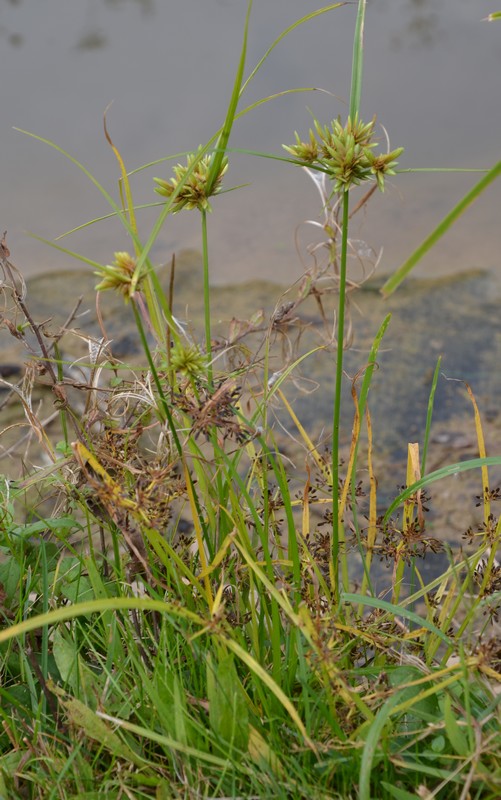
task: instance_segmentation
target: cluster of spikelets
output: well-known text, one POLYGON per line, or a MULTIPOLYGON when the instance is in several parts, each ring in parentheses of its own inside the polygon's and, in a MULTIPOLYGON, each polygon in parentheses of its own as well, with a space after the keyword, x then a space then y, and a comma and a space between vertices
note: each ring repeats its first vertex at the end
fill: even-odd
POLYGON ((176 213, 183 209, 196 209, 206 211, 211 211, 209 198, 220 191, 222 180, 228 168, 228 158, 223 158, 219 171, 214 181, 211 181, 212 155, 201 156, 199 152, 188 155, 186 165, 178 164, 173 168, 174 176, 169 180, 154 178, 157 185, 154 190, 162 196, 169 198, 175 194, 172 210, 176 213))
POLYGON ((114 253, 114 260, 113 264, 100 266, 95 273, 101 280, 95 287, 97 291, 103 291, 113 289, 122 294, 126 302, 128 302, 133 292, 133 281, 136 265, 136 260, 127 251, 119 251, 114 253))
MULTIPOLYGON (((377 145, 373 140, 375 124, 375 117, 370 123, 363 123, 356 114, 353 120, 349 116, 344 127, 339 118, 324 126, 314 119, 314 130, 310 128, 307 142, 302 140, 295 131, 295 144, 282 146, 300 165, 314 167, 327 174, 333 184, 333 192, 339 193, 368 180, 375 179, 380 190, 384 191, 386 176, 395 174, 398 158, 404 150, 400 147, 385 153, 374 152, 377 145)), ((188 154, 186 165, 178 164, 173 168, 174 175, 170 179, 154 178, 156 184, 155 191, 162 196, 172 200, 172 212, 176 213, 183 209, 197 209, 205 212, 211 210, 209 198, 220 192, 223 178, 228 168, 228 159, 224 156, 216 176, 212 177, 213 156, 209 154, 203 155, 199 152, 188 154)), ((114 264, 104 266, 96 273, 101 279, 96 290, 116 289, 128 300, 133 292, 133 278, 136 264, 134 258, 125 252, 116 252, 114 264)))
POLYGON ((284 149, 303 165, 315 167, 327 174, 333 183, 333 191, 339 193, 368 180, 375 179, 380 190, 384 192, 384 184, 386 175, 394 175, 398 157, 403 153, 403 148, 398 148, 390 152, 377 154, 373 151, 377 144, 373 141, 375 118, 369 123, 364 123, 355 116, 353 120, 349 117, 344 127, 339 118, 333 121, 330 126, 323 126, 314 119, 314 129, 309 130, 308 140, 303 142, 297 132, 295 132, 296 143, 292 145, 283 145, 284 149))

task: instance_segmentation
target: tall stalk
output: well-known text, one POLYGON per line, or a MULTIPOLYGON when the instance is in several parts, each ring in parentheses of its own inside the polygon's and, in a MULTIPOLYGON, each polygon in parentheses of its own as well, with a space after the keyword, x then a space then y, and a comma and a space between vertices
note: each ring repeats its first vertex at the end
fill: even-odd
MULTIPOLYGON (((339 495, 339 440, 343 366, 346 287, 346 275, 349 217, 349 191, 345 190, 342 196, 342 229, 339 292, 337 315, 337 336, 335 389, 333 413, 332 460, 332 578, 335 601, 339 601, 339 576, 340 542, 339 495)), ((346 553, 342 552, 341 557, 346 563, 346 553)), ((345 562, 343 574, 347 572, 345 562)))
POLYGON ((213 386, 212 350, 211 341, 211 321, 210 298, 209 266, 208 249, 207 220, 207 212, 205 208, 201 208, 202 239, 203 269, 204 316, 206 353, 208 362, 207 371, 207 377, 210 390, 213 386))
MULTIPOLYGON (((378 188, 383 192, 386 176, 395 174, 395 168, 403 147, 384 153, 375 151, 377 144, 373 141, 375 118, 365 124, 360 117, 360 109, 363 67, 363 43, 366 0, 359 0, 355 35, 354 40, 349 114, 344 126, 339 117, 327 125, 322 125, 317 119, 304 141, 295 132, 295 144, 282 146, 301 166, 305 167, 314 180, 321 193, 326 220, 324 226, 330 246, 337 237, 338 226, 341 231, 341 249, 339 271, 339 296, 337 312, 337 335, 335 388, 333 405, 332 450, 332 519, 330 578, 335 600, 339 604, 339 569, 341 566, 344 588, 348 589, 349 577, 347 559, 344 546, 344 531, 340 507, 339 462, 340 424, 343 369, 349 217, 349 191, 367 181, 375 181, 378 188), (333 195, 338 196, 343 218, 339 227, 337 217, 338 203, 332 210, 331 203, 333 195), (315 176, 314 170, 319 170, 321 174, 315 176), (327 187, 327 182, 331 183, 331 192, 327 187)), ((357 466, 355 461, 351 470, 354 475, 357 466)), ((363 205, 372 191, 362 200, 363 205)), ((352 476, 347 476, 347 481, 352 480, 352 476)))
MULTIPOLYGON (((339 513, 339 436, 343 367, 346 288, 346 275, 349 217, 349 191, 347 187, 342 196, 342 229, 339 290, 337 329, 336 374, 333 420, 332 453, 332 572, 332 578, 335 602, 339 602, 340 532, 344 532, 340 524, 339 513)), ((360 108, 363 68, 363 46, 366 0, 359 0, 353 48, 350 102, 350 119, 356 121, 360 108)), ((343 546, 341 555, 344 583, 347 584, 347 574, 346 551, 343 546)), ((345 585, 345 591, 349 586, 345 585)))

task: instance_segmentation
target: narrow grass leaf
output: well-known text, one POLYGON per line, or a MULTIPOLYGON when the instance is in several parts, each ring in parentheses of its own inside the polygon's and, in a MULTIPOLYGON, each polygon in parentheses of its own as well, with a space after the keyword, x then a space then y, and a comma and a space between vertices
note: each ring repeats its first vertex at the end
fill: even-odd
POLYGON ((50 146, 70 161, 82 171, 85 175, 104 197, 107 202, 114 210, 117 215, 125 226, 128 232, 133 236, 133 232, 123 212, 103 186, 84 165, 61 147, 50 140, 33 133, 20 128, 14 127, 13 129, 27 136, 50 146))
POLYGON ((258 71, 278 44, 290 33, 303 24, 318 16, 347 4, 346 2, 339 2, 319 9, 304 16, 289 26, 276 38, 252 71, 244 83, 241 90, 241 94, 243 93, 258 71))
POLYGON ((205 620, 197 614, 177 605, 147 598, 121 597, 87 601, 73 605, 61 607, 43 614, 35 615, 21 622, 15 623, 0 631, 0 642, 8 641, 45 625, 52 625, 90 614, 100 614, 107 611, 123 611, 135 609, 139 611, 153 611, 189 621, 201 626, 205 625, 205 620))
POLYGON ((180 682, 177 675, 172 675, 172 691, 173 701, 174 723, 176 739, 181 744, 186 745, 188 741, 186 723, 187 714, 186 709, 186 701, 184 692, 181 689, 180 682))
MULTIPOLYGON (((127 210, 131 227, 133 232, 137 237, 137 226, 129 179, 128 176, 123 159, 118 149, 114 144, 108 131, 106 119, 106 116, 109 106, 105 111, 103 120, 105 137, 112 149, 119 165, 121 176, 121 180, 124 187, 127 204, 127 210)), ((136 243, 136 256, 138 253, 139 249, 136 243)))
MULTIPOLYGON (((346 470, 347 477, 353 475, 356 469, 356 459, 360 430, 360 416, 359 403, 356 392, 355 383, 352 383, 351 391, 355 409, 352 431, 349 460, 346 470)), ((340 524, 341 524, 344 514, 349 491, 352 484, 348 479, 344 481, 338 507, 338 515, 340 524)))
POLYGON ((78 651, 75 643, 63 637, 60 631, 55 630, 52 640, 52 652, 58 669, 63 682, 68 684, 74 692, 77 691, 80 682, 79 677, 79 666, 78 662, 79 658, 78 651))
POLYGON ((332 483, 332 476, 329 468, 324 459, 310 438, 306 430, 301 423, 287 399, 285 395, 278 386, 276 390, 280 399, 287 411, 291 419, 296 426, 302 438, 308 449, 308 453, 312 456, 320 472, 332 483))
POLYGON ((411 690, 404 688, 394 693, 383 705, 370 725, 363 750, 361 760, 359 779, 359 792, 358 796, 359 800, 371 800, 370 783, 373 762, 379 742, 384 728, 389 722, 392 711, 405 696, 406 698, 411 690))
POLYGON ((340 601, 344 603, 366 605, 387 611, 393 616, 402 617, 416 623, 417 625, 425 628, 440 638, 448 645, 454 644, 451 639, 428 620, 422 618, 417 614, 402 606, 394 604, 376 597, 364 596, 345 592, 341 594, 340 601))
POLYGON ((193 521, 198 549, 198 553, 204 577, 203 580, 205 588, 207 602, 212 609, 213 600, 211 584, 209 578, 208 566, 202 529, 191 477, 188 472, 187 466, 185 461, 183 461, 183 467, 185 478, 188 496, 193 517, 193 521))
POLYGON ((294 705, 284 692, 276 683, 263 666, 258 662, 243 648, 235 641, 231 639, 224 639, 225 644, 267 687, 275 696, 289 715, 302 735, 307 746, 316 752, 315 745, 308 735, 307 731, 294 705))
POLYGON ((501 456, 478 458, 462 462, 452 464, 430 473, 400 493, 390 505, 386 512, 383 521, 383 525, 387 522, 393 512, 406 500, 414 494, 420 489, 438 480, 467 471, 481 468, 485 466, 492 466, 501 465, 501 456))
MULTIPOLYGON (((367 533, 366 554, 363 562, 364 572, 360 594, 364 596, 368 587, 372 595, 374 594, 370 579, 370 571, 374 553, 374 547, 376 540, 378 530, 377 525, 377 479, 374 471, 373 456, 373 436, 371 416, 368 408, 366 408, 367 438, 367 467, 369 478, 369 511, 367 533)), ((363 612, 359 607, 359 615, 363 612)), ((351 479, 354 483, 355 476, 351 479)))
POLYGON ((267 764, 274 773, 278 775, 283 780, 286 775, 285 771, 276 753, 272 750, 263 737, 253 726, 249 726, 249 736, 248 749, 250 757, 259 765, 263 763, 267 764))
POLYGON ((219 175, 229 139, 235 116, 241 90, 245 64, 250 13, 252 8, 252 0, 249 0, 247 10, 242 44, 239 63, 236 74, 232 93, 226 117, 210 167, 207 183, 206 194, 209 196, 219 175))
POLYGON ((365 369, 359 397, 359 412, 361 417, 363 416, 365 409, 372 379, 374 370, 377 365, 377 355, 383 338, 391 320, 392 315, 389 312, 384 319, 373 341, 370 352, 368 357, 366 369, 365 369))
MULTIPOLYGON (((170 737, 160 734, 155 731, 119 718, 114 717, 98 711, 97 715, 102 719, 110 722, 119 728, 126 730, 144 739, 148 739, 161 745, 167 750, 174 750, 202 762, 208 763, 221 768, 225 768, 229 765, 227 760, 183 744, 170 737)), ((249 771, 236 761, 232 766, 239 771, 245 774, 249 771)))
POLYGON ((501 160, 491 169, 487 173, 461 200, 422 243, 407 260, 384 285, 381 290, 382 294, 386 297, 392 294, 422 258, 437 242, 457 220, 461 215, 477 198, 501 173, 501 160))
POLYGON ((358 114, 360 109, 363 71, 364 28, 365 22, 366 0, 359 0, 354 39, 352 63, 352 73, 350 103, 350 116, 353 121, 358 114))
POLYGON ((75 259, 96 269, 101 269, 102 265, 76 252, 63 247, 50 240, 30 232, 28 235, 32 238, 45 244, 75 259))
POLYGON ((381 785, 387 792, 389 797, 395 798, 395 800, 418 800, 418 796, 416 793, 412 793, 388 783, 382 780, 381 785))
POLYGON ((421 464, 421 475, 425 474, 427 456, 432 419, 434 405, 434 401, 438 380, 442 358, 442 356, 438 357, 434 372, 427 407, 427 413, 424 437, 421 464))
MULTIPOLYGON (((486 459, 486 450, 481 419, 477 403, 475 397, 469 384, 465 382, 466 389, 474 410, 474 416, 479 455, 480 458, 486 459)), ((488 524, 491 511, 491 505, 489 491, 489 479, 488 466, 481 466, 482 486, 481 495, 483 499, 484 523, 488 524)))

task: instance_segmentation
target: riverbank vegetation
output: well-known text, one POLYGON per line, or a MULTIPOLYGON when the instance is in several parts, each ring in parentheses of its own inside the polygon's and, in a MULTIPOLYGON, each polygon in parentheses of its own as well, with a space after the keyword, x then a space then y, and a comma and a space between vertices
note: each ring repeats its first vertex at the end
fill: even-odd
MULTIPOLYGON (((2 448, 13 430, 23 469, 0 478, 0 672, 0 797, 20 799, 162 798, 417 798, 497 799, 501 794, 500 733, 501 640, 498 627, 501 570, 495 557, 501 528, 495 509, 501 490, 490 483, 489 468, 501 464, 501 457, 487 457, 480 412, 468 386, 477 439, 478 457, 426 472, 439 363, 436 367, 420 444, 409 442, 407 469, 396 497, 382 509, 374 463, 370 402, 371 381, 390 316, 382 319, 370 352, 361 354, 358 374, 347 378, 342 361, 351 338, 350 299, 358 287, 347 271, 351 259, 367 267, 350 238, 350 221, 397 172, 402 150, 361 113, 365 1, 360 0, 356 19, 349 110, 345 117, 299 125, 279 157, 287 168, 305 168, 319 190, 321 241, 310 248, 311 264, 294 290, 279 298, 271 315, 251 311, 247 320, 233 319, 226 333, 215 335, 211 310, 209 225, 218 194, 230 190, 232 125, 239 115, 253 112, 242 103, 246 87, 284 36, 318 14, 335 15, 338 3, 310 14, 284 31, 245 80, 248 13, 233 90, 223 126, 209 142, 171 169, 168 158, 133 173, 150 181, 159 201, 157 221, 146 235, 137 222, 130 176, 106 125, 104 130, 120 171, 120 199, 113 198, 81 164, 62 150, 108 200, 111 214, 121 221, 130 252, 120 242, 109 265, 76 256, 96 274, 97 308, 104 293, 117 292, 136 325, 141 357, 127 362, 117 357, 101 316, 102 337, 87 336, 74 307, 61 331, 31 316, 26 288, 4 237, 0 245, 3 274, 4 323, 31 353, 20 382, 3 377, 4 408, 16 401, 24 418, 2 429, 2 448), (165 282, 150 262, 150 251, 171 213, 191 213, 200 230, 205 324, 199 338, 175 308, 176 266, 174 257, 165 282), (312 353, 301 349, 305 303, 313 304, 321 324, 316 353, 335 374, 330 432, 317 440, 298 418, 287 391, 312 353), (429 497, 438 481, 471 470, 479 474, 479 522, 454 548, 430 517, 429 497), (84 356, 67 359, 66 340, 79 338, 84 356), (51 400, 52 418, 44 418, 37 401, 40 388, 51 400), (343 387, 352 393, 353 414, 341 417, 343 387), (422 569, 440 553, 442 568, 431 577, 422 569), (351 431, 351 444, 343 448, 341 430, 351 431), (381 586, 380 562, 387 564, 385 587, 381 586)), ((497 164, 382 288, 392 293, 420 258, 501 170, 497 164)))

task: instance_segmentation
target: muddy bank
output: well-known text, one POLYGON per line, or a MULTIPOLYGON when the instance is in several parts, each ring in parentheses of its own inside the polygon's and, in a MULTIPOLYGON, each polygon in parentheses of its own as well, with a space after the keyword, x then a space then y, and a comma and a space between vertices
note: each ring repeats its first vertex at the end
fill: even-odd
MULTIPOLYGON (((371 343, 386 313, 393 317, 381 347, 369 397, 374 434, 374 457, 381 505, 393 497, 404 480, 407 442, 422 441, 432 376, 438 356, 442 356, 442 374, 437 389, 427 471, 479 455, 471 404, 461 380, 471 384, 483 415, 489 456, 501 451, 498 397, 501 381, 497 363, 501 333, 497 299, 488 273, 472 272, 455 278, 432 281, 408 281, 393 298, 384 301, 375 282, 350 295, 350 315, 354 340, 346 352, 342 439, 346 456, 349 447, 353 416, 350 380, 366 367, 371 343)), ((109 293, 101 294, 98 316, 94 293, 95 277, 88 271, 47 274, 28 281, 27 305, 35 321, 54 334, 67 321, 79 297, 82 301, 59 347, 68 364, 88 357, 88 337, 110 339, 115 357, 140 364, 144 360, 131 312, 119 297, 109 293)), ((272 369, 277 374, 303 353, 322 348, 301 362, 284 387, 288 399, 315 444, 329 441, 335 366, 335 356, 331 338, 335 296, 326 294, 320 298, 327 322, 322 322, 318 300, 311 297, 275 326, 272 369)), ((288 292, 272 282, 254 281, 235 287, 216 287, 211 294, 215 352, 231 330, 236 344, 232 354, 242 360, 255 358, 257 375, 264 352, 263 344, 272 316, 277 319, 297 296, 298 286, 288 292), (256 331, 247 337, 240 338, 251 318, 256 331)), ((457 544, 462 531, 479 519, 474 497, 482 491, 479 473, 465 473, 434 485, 431 521, 439 536, 457 544)), ((178 254, 175 277, 174 313, 194 339, 202 340, 203 320, 202 269, 200 255, 192 250, 178 254)), ((31 349, 38 350, 32 334, 26 333, 27 344, 14 338, 4 326, 0 331, 3 379, 2 402, 7 396, 8 374, 22 369, 31 349)), ((16 441, 28 433, 25 424, 0 436, 4 473, 20 468, 14 452, 16 441)), ((299 475, 303 474, 306 452, 280 432, 281 440, 299 475)), ((41 418, 57 417, 53 395, 37 393, 41 418)), ((0 410, 1 430, 5 431, 20 412, 9 403, 0 410)), ((296 432, 286 414, 277 407, 269 416, 280 433, 279 423, 296 432)), ((365 436, 361 436, 361 479, 365 480, 363 456, 365 436)), ((168 286, 169 269, 160 270, 164 285, 168 286)))

